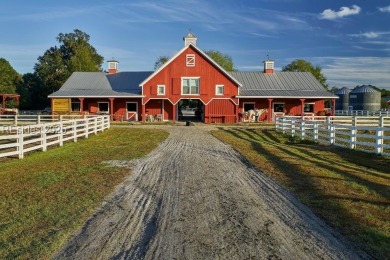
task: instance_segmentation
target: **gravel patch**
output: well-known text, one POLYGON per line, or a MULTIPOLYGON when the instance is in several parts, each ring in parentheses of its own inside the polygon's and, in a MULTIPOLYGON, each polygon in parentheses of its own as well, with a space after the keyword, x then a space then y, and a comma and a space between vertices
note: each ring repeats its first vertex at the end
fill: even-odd
MULTIPOLYGON (((244 158, 229 146, 216 139, 207 131, 211 128, 178 126, 165 128, 171 135, 160 146, 145 158, 128 164, 132 167, 130 175, 103 204, 102 208, 98 210, 58 253, 54 259, 369 259, 370 257, 328 226, 282 187, 250 165, 244 158)), ((122 162, 113 162, 121 166, 122 162)))

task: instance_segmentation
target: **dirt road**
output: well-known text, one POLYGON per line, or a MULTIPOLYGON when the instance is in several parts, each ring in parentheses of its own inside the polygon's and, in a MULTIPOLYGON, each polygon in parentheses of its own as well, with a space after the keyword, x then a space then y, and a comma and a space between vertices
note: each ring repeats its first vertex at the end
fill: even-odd
POLYGON ((61 259, 350 259, 369 258, 365 254, 354 249, 351 244, 326 225, 280 186, 248 164, 245 159, 231 148, 216 139, 203 129, 195 126, 187 127, 167 127, 171 134, 168 139, 147 157, 135 162, 131 174, 116 190, 98 211, 54 258, 61 259))

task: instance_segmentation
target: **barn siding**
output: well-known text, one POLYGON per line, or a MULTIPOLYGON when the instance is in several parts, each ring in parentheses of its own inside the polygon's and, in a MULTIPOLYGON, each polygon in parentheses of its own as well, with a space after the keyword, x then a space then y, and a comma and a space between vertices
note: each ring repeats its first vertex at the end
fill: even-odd
POLYGON ((226 100, 217 99, 210 101, 210 102, 207 106, 207 112, 205 116, 205 123, 235 123, 236 121, 235 109, 236 105, 230 100, 226 100))

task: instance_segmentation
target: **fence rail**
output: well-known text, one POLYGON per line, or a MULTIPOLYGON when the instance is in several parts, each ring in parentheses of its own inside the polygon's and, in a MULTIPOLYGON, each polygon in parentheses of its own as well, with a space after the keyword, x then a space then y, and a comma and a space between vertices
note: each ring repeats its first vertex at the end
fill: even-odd
POLYGON ((316 118, 296 117, 285 116, 276 118, 276 129, 292 136, 296 136, 302 139, 310 140, 321 143, 330 144, 342 147, 390 156, 390 117, 352 117, 351 119, 341 118, 336 116, 332 117, 321 118, 315 117, 316 118))
POLYGON ((63 146, 64 142, 71 140, 76 143, 79 138, 88 138, 89 135, 104 131, 106 129, 110 128, 110 120, 109 116, 95 116, 91 117, 64 120, 64 118, 59 118, 58 121, 49 123, 42 123, 42 121, 38 124, 34 124, 18 126, 18 121, 12 126, 9 121, 7 125, 0 126, 0 157, 9 157, 16 156, 20 159, 24 158, 24 154, 31 151, 38 150, 46 151, 47 147, 55 145, 63 146))

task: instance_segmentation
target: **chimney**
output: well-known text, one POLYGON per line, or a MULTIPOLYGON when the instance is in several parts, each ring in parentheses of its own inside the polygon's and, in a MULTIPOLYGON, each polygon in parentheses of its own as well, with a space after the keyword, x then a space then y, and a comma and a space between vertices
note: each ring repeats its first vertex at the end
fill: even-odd
POLYGON ((268 56, 267 59, 268 60, 263 61, 264 65, 264 73, 267 74, 273 74, 274 72, 274 62, 273 60, 269 60, 268 56))
POLYGON ((119 72, 118 67, 119 62, 115 60, 109 60, 108 63, 108 74, 115 74, 119 72))
POLYGON ((194 44, 192 45, 196 46, 197 38, 191 31, 190 29, 190 31, 187 35, 183 37, 184 42, 184 46, 186 46, 190 44, 194 44))

